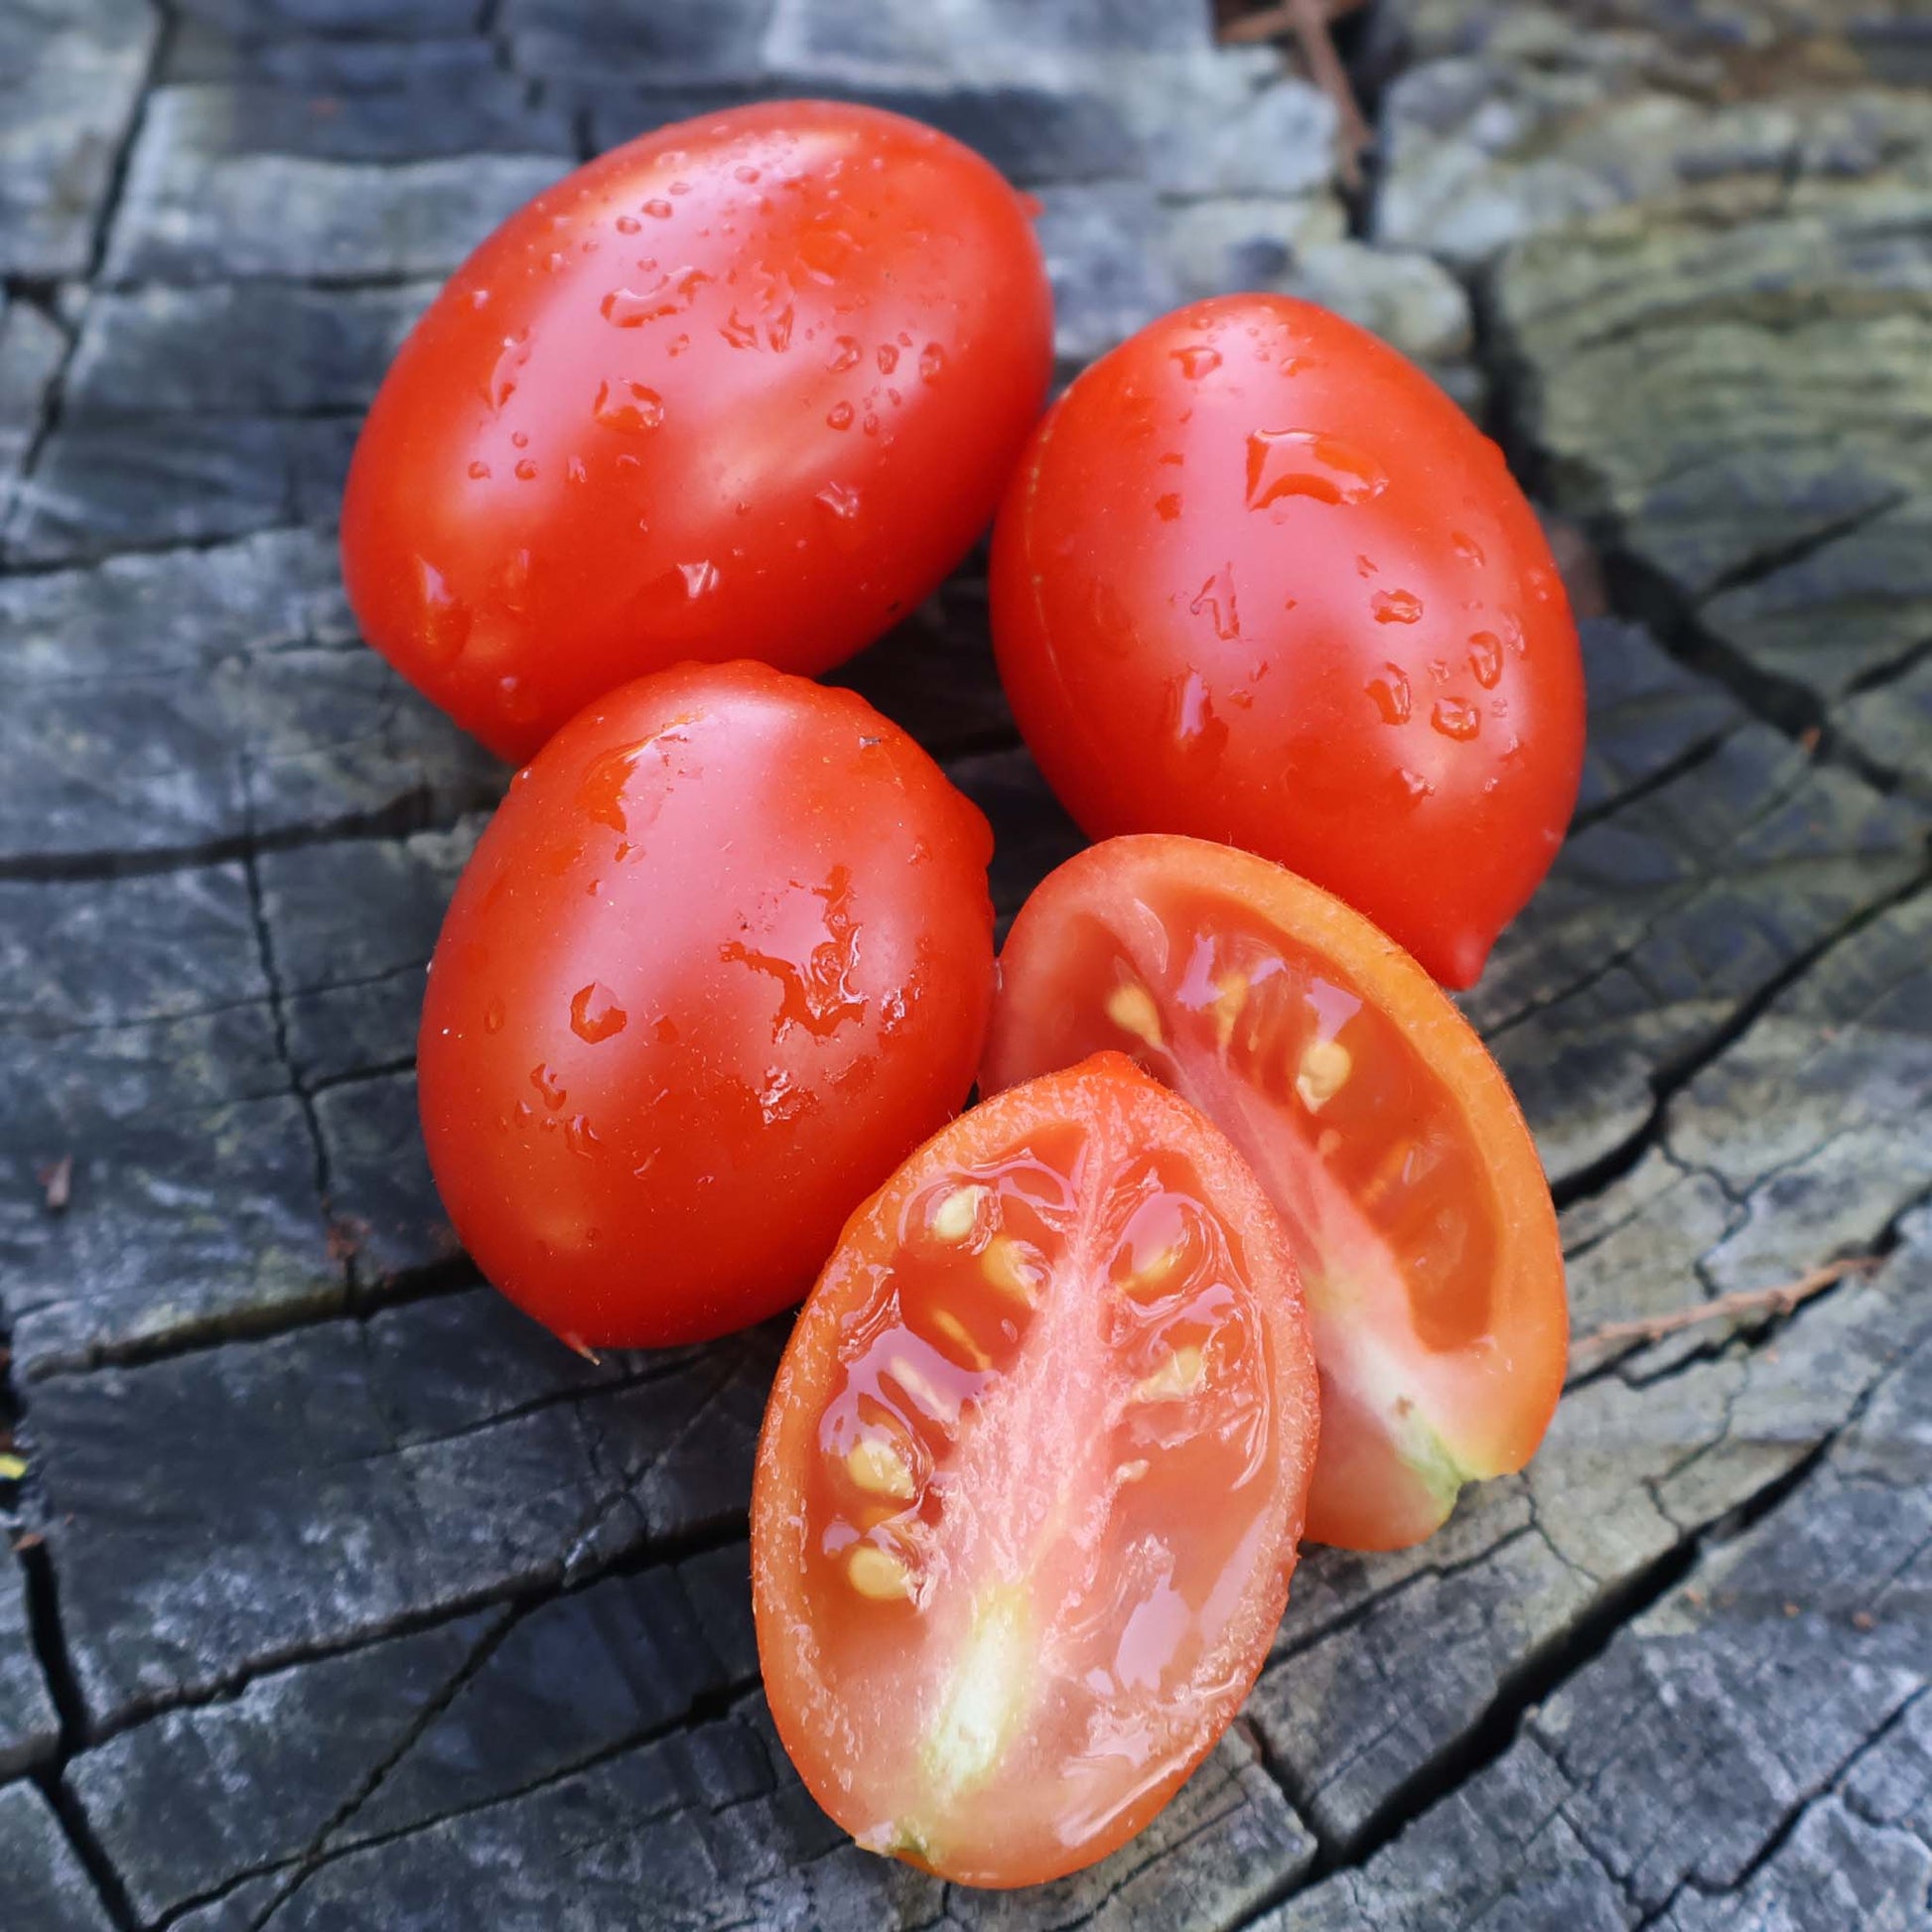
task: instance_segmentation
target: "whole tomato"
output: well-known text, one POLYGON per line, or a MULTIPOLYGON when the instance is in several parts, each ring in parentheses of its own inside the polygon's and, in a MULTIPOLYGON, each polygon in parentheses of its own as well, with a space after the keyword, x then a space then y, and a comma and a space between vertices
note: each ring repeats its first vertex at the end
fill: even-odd
POLYGON ((522 759, 586 703, 631 677, 681 661, 756 656, 801 674, 829 669, 925 598, 984 528, 1042 401, 1050 368, 1050 293, 1025 205, 989 164, 938 131, 882 110, 817 102, 771 102, 655 130, 578 171, 510 217, 460 268, 406 342, 372 406, 351 467, 342 526, 348 596, 366 636, 409 680, 499 755, 522 759))
POLYGON ((965 1100, 982 1046, 993 978, 988 825, 915 744, 854 694, 744 663, 682 667, 628 684, 575 718, 517 777, 460 881, 432 961, 418 1052, 422 1123, 436 1182, 459 1235, 488 1279, 546 1326, 579 1345, 643 1346, 702 1339, 759 1319, 801 1296, 854 1206, 965 1100))
POLYGON ((1089 835, 1173 831, 1242 847, 1285 865, 1363 910, 1449 985, 1472 984, 1496 935, 1539 884, 1563 838, 1582 774, 1585 692, 1574 622, 1545 537, 1497 449, 1426 375, 1367 333, 1317 307, 1279 296, 1241 295, 1201 304, 1160 320, 1082 373, 1040 426, 1002 506, 994 542, 991 609, 1000 670, 1023 733, 1050 783, 1089 835))

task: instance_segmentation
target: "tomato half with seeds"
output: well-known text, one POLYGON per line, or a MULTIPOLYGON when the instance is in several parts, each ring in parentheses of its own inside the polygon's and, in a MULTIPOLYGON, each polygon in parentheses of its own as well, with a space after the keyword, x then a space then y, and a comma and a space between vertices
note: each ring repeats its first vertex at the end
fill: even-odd
POLYGON ((364 635, 414 685, 502 757, 524 759, 583 705, 629 678, 679 662, 753 656, 815 675, 882 634, 930 593, 984 529, 1044 399, 1051 361, 1051 296, 1026 204, 984 159, 936 130, 888 111, 814 100, 744 106, 655 130, 579 169, 510 217, 461 267, 405 343, 374 400, 349 473, 341 530, 346 587, 364 635))
POLYGON ((856 695, 749 664, 684 667, 626 685, 573 720, 516 778, 461 878, 432 959, 418 1050, 422 1122, 435 1179, 458 1233, 487 1278, 544 1324, 577 1345, 645 1346, 704 1339, 768 1315, 804 1293, 853 1206, 964 1101, 984 1036, 993 973, 988 824, 918 746, 856 695))
POLYGON ((1368 913, 1448 985, 1473 984, 1496 935, 1542 880, 1563 838, 1581 781, 1585 691, 1576 630, 1548 542, 1497 449, 1422 371, 1363 330, 1313 305, 1274 295, 1239 295, 1197 305, 1160 320, 1082 372, 1038 429, 1002 505, 992 554, 992 620, 1000 672, 1022 731, 1054 791, 1091 837, 1166 831, 1229 842, 1287 865, 1368 913))
POLYGON ((982 1085, 994 1090, 1104 1048, 1130 1048, 1141 1063, 1212 1118, 1244 1155, 1284 1221, 1298 1261, 1322 1380, 1322 1432, 1308 1521, 1311 1539, 1358 1549, 1397 1549, 1424 1539, 1447 1518, 1463 1483, 1522 1467, 1546 1431, 1565 1377, 1568 1312, 1556 1216, 1534 1145, 1503 1074, 1459 1013, 1414 960, 1340 900, 1249 853, 1176 836, 1124 836, 1088 849, 1049 875, 1023 907, 1006 942, 982 1085))
POLYGON ((1316 1381, 1291 1254, 1255 1179, 1213 1125, 1115 1053, 998 1095, 937 1135, 854 1215, 801 1314, 777 1375, 759 1446, 753 1504, 753 1590, 766 1694, 786 1747, 817 1800, 862 1844, 971 1884, 1007 1886, 1047 1879, 1097 1860, 1147 1824, 1222 1732, 1264 1659, 1287 1597, 1317 1430, 1316 1381))

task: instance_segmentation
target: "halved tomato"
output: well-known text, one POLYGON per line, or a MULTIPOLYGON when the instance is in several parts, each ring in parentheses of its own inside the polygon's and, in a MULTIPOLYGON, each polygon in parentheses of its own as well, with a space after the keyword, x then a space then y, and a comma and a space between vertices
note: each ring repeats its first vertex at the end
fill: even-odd
POLYGON ((1284 1220, 1301 1270, 1321 1376, 1323 1425, 1307 1528, 1311 1539, 1358 1549, 1395 1549, 1422 1540, 1447 1518, 1463 1482, 1521 1468, 1544 1435, 1563 1383, 1569 1321, 1555 1212, 1534 1145, 1502 1073, 1455 1008, 1408 953, 1341 901, 1264 859, 1189 837, 1124 836, 1090 848, 1048 875, 1021 911, 1006 944, 982 1086, 992 1091, 1108 1047, 1130 1046, 1138 1060, 1214 1120, 1244 1155, 1284 1220))
POLYGON ((753 1587, 763 1680, 780 1735, 814 1797, 863 1845, 968 1883, 1005 1886, 1047 1879, 1097 1860, 1147 1824, 1223 1730, 1262 1663, 1286 1599, 1315 1448, 1318 1393, 1301 1298, 1282 1230, 1250 1173, 1218 1130, 1116 1053, 1004 1093, 940 1132, 854 1215, 794 1328, 765 1414, 753 1500, 753 1587))

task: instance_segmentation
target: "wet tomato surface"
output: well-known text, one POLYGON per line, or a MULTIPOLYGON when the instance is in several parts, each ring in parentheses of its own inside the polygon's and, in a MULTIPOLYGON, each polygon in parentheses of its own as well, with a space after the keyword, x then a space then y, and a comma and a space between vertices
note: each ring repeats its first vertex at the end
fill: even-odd
POLYGON ((984 820, 915 744, 858 698, 753 664, 684 667, 629 684, 574 719, 516 778, 459 884, 432 962, 418 1056, 423 1127, 437 1184, 460 1237, 490 1280, 551 1329, 578 1344, 635 1346, 702 1339, 747 1324, 796 1300, 828 1253, 850 1208, 962 1103, 974 1075, 992 989, 991 838, 984 820))
POLYGON ((1463 1482, 1522 1467, 1544 1435, 1564 1381, 1569 1320, 1556 1217, 1535 1148, 1501 1072, 1457 1011, 1414 960, 1332 896, 1250 854, 1181 837, 1147 835, 1114 839, 1081 853, 1046 879, 1021 911, 1005 946, 983 1085, 992 1091, 1105 1048, 1122 1048, 1211 1117, 1241 1151, 1282 1217, 1299 1263, 1322 1383, 1321 1445, 1308 1515, 1311 1538, 1355 1548, 1384 1550, 1421 1541, 1446 1519, 1463 1482))
POLYGON ((1495 936, 1543 878, 1566 829, 1581 775, 1585 696, 1574 622, 1547 541, 1497 450, 1423 373, 1365 332, 1321 309, 1283 297, 1251 294, 1204 303, 1159 321, 1083 372, 1040 426, 1002 506, 994 545, 992 617, 1001 674, 1029 745, 1060 798, 1089 835, 1172 831, 1231 843, 1284 863, 1369 914, 1448 985, 1472 983, 1495 936))
POLYGON ((522 759, 585 703, 631 677, 678 662, 755 656, 803 674, 827 669, 882 632, 931 591, 985 526, 1042 401, 1050 365, 1050 296, 1026 207, 988 163, 935 130, 878 109, 777 101, 662 128, 582 168, 509 218, 460 268, 407 341, 375 400, 352 463, 342 524, 345 582, 364 634, 413 683, 501 756, 522 759))
POLYGON ((753 1589, 767 1697, 786 1747, 818 1801, 863 1844, 974 1884, 1013 1885, 1050 1877, 1097 1860, 1147 1823, 1223 1730, 1264 1659, 1286 1599, 1318 1427, 1315 1377, 1291 1254, 1255 1180, 1218 1130, 1119 1053, 998 1095, 934 1137, 852 1219, 798 1320, 777 1377, 760 1442, 753 1503, 753 1589))

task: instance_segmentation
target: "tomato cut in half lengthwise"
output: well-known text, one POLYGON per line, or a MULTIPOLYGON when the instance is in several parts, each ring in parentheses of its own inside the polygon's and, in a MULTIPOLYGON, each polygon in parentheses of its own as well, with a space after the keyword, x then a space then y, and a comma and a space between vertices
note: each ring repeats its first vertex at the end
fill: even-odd
POLYGON ((1182 1101, 1112 1052, 998 1096, 938 1134, 854 1215, 794 1328, 765 1414, 753 1499, 753 1579, 760 1663, 777 1729, 812 1794, 861 1844, 971 1884, 1003 1886, 1045 1880, 1098 1860, 1148 1823, 1226 1727, 1264 1658, 1286 1599, 1315 1450, 1318 1388, 1293 1259, 1267 1200, 1226 1138, 1182 1101))
POLYGON ((1087 850, 1048 876, 1021 911, 1006 945, 982 1085, 992 1091, 1107 1047, 1122 1047, 1214 1120, 1244 1154, 1284 1220, 1298 1261, 1321 1375, 1323 1428, 1307 1528, 1311 1539, 1358 1549, 1393 1549, 1422 1540, 1446 1519, 1463 1482, 1521 1468, 1547 1430, 1564 1378, 1569 1320, 1555 1211, 1534 1145, 1503 1075, 1462 1017, 1407 952, 1337 899, 1264 859, 1177 835, 1117 838, 1087 850))

